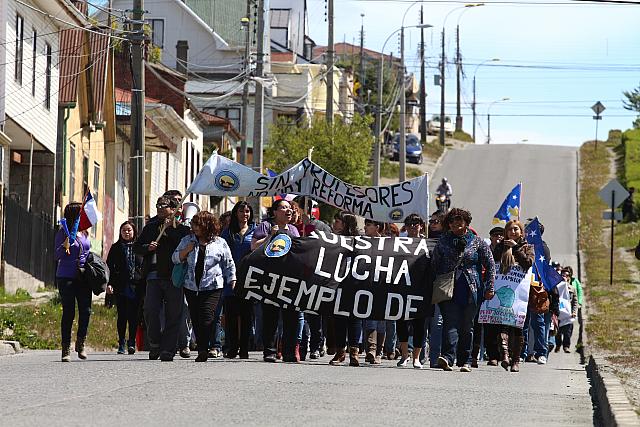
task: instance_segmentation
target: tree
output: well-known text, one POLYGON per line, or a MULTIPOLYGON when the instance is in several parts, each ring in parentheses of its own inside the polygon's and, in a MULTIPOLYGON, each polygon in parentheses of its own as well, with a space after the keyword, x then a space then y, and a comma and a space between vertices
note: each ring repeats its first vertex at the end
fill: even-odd
MULTIPOLYGON (((335 120, 332 131, 323 117, 314 118, 310 123, 302 122, 300 126, 282 119, 271 127, 269 143, 264 152, 266 166, 278 172, 285 170, 308 156, 309 149, 313 148, 312 160, 330 173, 348 183, 362 185, 368 182, 369 162, 372 153, 373 137, 370 128, 372 120, 369 116, 365 117, 355 114, 351 123, 347 123, 341 120, 335 120)), ((335 210, 322 207, 323 218, 329 218, 335 210)))
MULTIPOLYGON (((624 108, 628 110, 633 111, 640 113, 640 86, 630 91, 624 91, 623 94, 627 99, 625 102, 623 99, 623 104, 624 108)), ((640 115, 633 123, 633 128, 640 128, 640 115)))

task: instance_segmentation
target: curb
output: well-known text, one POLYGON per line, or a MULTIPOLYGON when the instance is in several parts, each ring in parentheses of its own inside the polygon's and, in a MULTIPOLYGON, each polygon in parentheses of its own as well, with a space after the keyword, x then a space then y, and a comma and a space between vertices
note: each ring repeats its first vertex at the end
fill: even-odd
POLYGON ((0 356, 12 355, 15 354, 22 353, 23 351, 18 341, 8 341, 2 340, 4 341, 0 341, 0 356))
POLYGON ((598 405, 600 413, 602 425, 626 427, 640 426, 640 419, 626 396, 624 389, 617 376, 610 372, 611 368, 604 358, 598 356, 590 355, 588 364, 586 368, 588 376, 591 380, 592 392, 591 390, 592 397, 598 405))

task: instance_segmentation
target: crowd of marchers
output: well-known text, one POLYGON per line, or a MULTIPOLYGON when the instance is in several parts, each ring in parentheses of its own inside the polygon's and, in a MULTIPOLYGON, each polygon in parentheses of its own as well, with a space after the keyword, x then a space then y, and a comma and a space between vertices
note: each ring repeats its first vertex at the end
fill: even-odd
MULTIPOLYGON (((545 365, 552 352, 570 352, 574 321, 559 327, 559 297, 557 291, 531 286, 528 309, 523 327, 478 323, 481 302, 495 298, 494 281, 497 273, 505 273, 516 265, 527 271, 534 263, 534 247, 525 240, 525 224, 516 219, 492 228, 487 236, 479 236, 473 228, 471 212, 458 208, 435 212, 427 219, 411 213, 401 225, 365 220, 363 230, 359 230, 357 217, 348 213, 338 212, 330 225, 310 215, 294 201, 275 200, 262 221, 256 222, 251 205, 244 201, 237 202, 232 210, 218 217, 208 211, 198 211, 194 216, 184 215, 181 192, 173 190, 157 199, 155 214, 140 231, 129 220, 120 226, 119 240, 110 248, 106 261, 110 271, 106 301, 117 308, 118 354, 133 354, 140 349, 147 350, 149 360, 173 361, 174 357, 191 358, 191 352, 197 352, 196 363, 219 357, 248 359, 251 351, 261 351, 264 362, 296 362, 327 357, 327 363, 334 366, 346 363, 350 365, 394 363, 399 367, 432 368, 469 372, 481 362, 517 373, 525 361, 545 365), (450 298, 433 305, 429 316, 414 320, 385 321, 306 313, 240 298, 233 292, 236 285, 236 267, 244 257, 279 234, 286 233, 292 238, 307 236, 317 230, 347 236, 426 238, 430 254, 431 269, 435 275, 453 273, 453 291, 450 298), (180 275, 180 286, 175 286, 176 274, 180 275)), ((77 303, 79 315, 75 351, 80 359, 88 358, 85 343, 90 323, 92 295, 80 272, 89 256, 90 245, 87 232, 79 232, 71 242, 60 229, 56 237, 56 282, 62 301, 61 337, 62 361, 71 360, 71 332, 77 303)), ((582 346, 582 289, 570 266, 555 265, 569 289, 571 316, 578 321, 577 350, 582 346)), ((81 204, 71 203, 63 209, 67 224, 74 224, 80 214, 81 204)), ((550 260, 551 256, 545 243, 545 259, 550 260)))

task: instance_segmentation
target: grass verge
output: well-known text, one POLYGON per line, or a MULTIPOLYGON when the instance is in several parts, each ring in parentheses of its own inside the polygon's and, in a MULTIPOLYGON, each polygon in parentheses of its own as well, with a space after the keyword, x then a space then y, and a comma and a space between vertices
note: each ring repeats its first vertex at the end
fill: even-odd
MULTIPOLYGON (((387 178, 398 178, 399 174, 399 163, 393 163, 386 159, 382 159, 380 167, 380 176, 387 178)), ((408 179, 418 177, 424 174, 420 169, 410 166, 406 166, 406 175, 408 179)))
POLYGON ((18 303, 28 301, 32 299, 31 295, 26 291, 22 289, 17 289, 16 293, 14 294, 7 293, 4 288, 0 288, 0 304, 9 303, 18 303))
MULTIPOLYGON (((0 339, 19 341, 22 346, 31 349, 60 349, 60 322, 62 314, 62 307, 57 297, 41 305, 27 304, 0 308, 0 339)), ((93 304, 87 340, 87 345, 94 350, 109 350, 117 346, 116 318, 116 308, 108 309, 101 304, 93 304)), ((72 341, 74 340, 78 317, 76 311, 72 341)))
MULTIPOLYGON (((585 143, 580 150, 580 245, 585 256, 584 262, 586 273, 585 290, 589 303, 589 320, 586 326, 592 345, 614 353, 626 364, 637 366, 640 361, 640 327, 637 322, 637 313, 640 313, 640 300, 637 296, 638 288, 637 279, 619 252, 614 252, 614 286, 609 286, 609 263, 610 255, 608 222, 602 219, 602 213, 607 207, 600 199, 597 192, 610 180, 609 173, 610 162, 614 160, 608 148, 617 149, 617 143, 598 144, 597 151, 592 143, 585 143)), ((625 250, 633 248, 638 240, 640 229, 637 224, 616 224, 614 245, 625 250)))

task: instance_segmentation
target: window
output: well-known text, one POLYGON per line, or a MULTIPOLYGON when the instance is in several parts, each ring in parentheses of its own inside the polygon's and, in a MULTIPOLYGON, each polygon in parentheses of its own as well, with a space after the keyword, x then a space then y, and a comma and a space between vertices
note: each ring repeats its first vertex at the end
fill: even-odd
POLYGON ((215 115, 228 119, 236 130, 240 130, 240 126, 241 110, 238 108, 221 108, 215 110, 215 115))
POLYGON ((70 201, 75 201, 75 154, 76 152, 74 143, 70 143, 69 166, 69 191, 70 201))
POLYGON ((96 202, 97 205, 98 203, 98 198, 100 193, 99 188, 100 190, 100 166, 99 164, 94 162, 94 171, 93 180, 92 195, 96 202))
POLYGON ((24 38, 24 19, 21 15, 17 14, 16 19, 15 60, 15 64, 14 77, 16 81, 20 85, 22 85, 23 52, 24 38))
POLYGON ((4 182, 4 174, 3 176, 4 170, 4 162, 5 158, 4 153, 4 146, 2 145, 0 145, 0 182, 4 182))
POLYGON ((36 90, 36 69, 37 47, 37 32, 34 28, 32 31, 32 88, 32 96, 35 96, 36 90))
POLYGON ((83 157, 83 191, 82 196, 84 201, 84 194, 85 196, 89 187, 89 159, 86 153, 83 157))
POLYGON ((118 209, 123 210, 125 209, 125 203, 124 205, 125 197, 125 165, 124 161, 119 157, 117 160, 117 205, 118 209))
POLYGON ((52 66, 52 49, 50 45, 46 43, 46 71, 45 94, 45 107, 49 110, 51 106, 51 88, 52 66))
POLYGON ((149 26, 151 30, 151 41, 153 45, 158 47, 162 49, 164 44, 164 19, 149 19, 145 21, 149 26))

